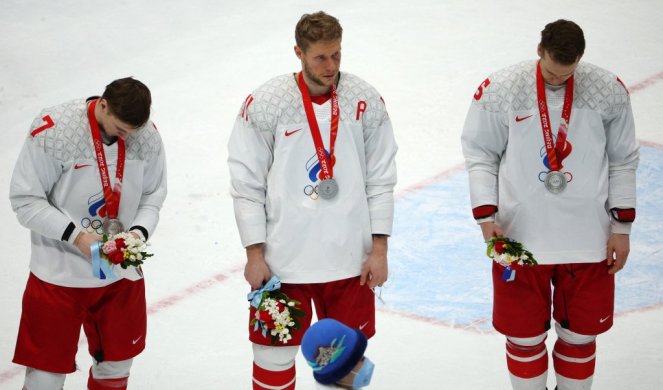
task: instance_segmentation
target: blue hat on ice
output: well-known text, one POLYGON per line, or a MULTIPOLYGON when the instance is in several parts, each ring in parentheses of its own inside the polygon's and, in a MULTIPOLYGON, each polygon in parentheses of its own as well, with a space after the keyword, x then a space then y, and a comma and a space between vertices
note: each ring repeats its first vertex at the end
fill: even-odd
POLYGON ((322 319, 314 324, 307 330, 302 339, 301 350, 307 362, 313 369, 316 381, 323 384, 334 384, 350 373, 363 356, 367 346, 367 337, 360 331, 349 327, 334 319, 322 319))

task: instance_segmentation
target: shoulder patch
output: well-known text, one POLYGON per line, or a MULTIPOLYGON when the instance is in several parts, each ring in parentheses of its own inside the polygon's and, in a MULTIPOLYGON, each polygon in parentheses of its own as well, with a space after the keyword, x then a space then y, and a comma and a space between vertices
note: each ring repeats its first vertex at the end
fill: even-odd
POLYGON ((527 60, 500 70, 492 74, 482 82, 473 96, 472 104, 482 110, 493 112, 502 112, 528 110, 536 106, 535 66, 536 61, 527 60))
POLYGON ((43 131, 53 127, 56 125, 50 115, 46 115, 41 118, 44 122, 44 124, 43 125, 31 131, 31 136, 34 137, 43 131))
POLYGON ((93 158, 93 153, 90 147, 89 126, 85 101, 78 99, 45 109, 34 119, 30 132, 30 136, 34 142, 48 154, 58 161, 66 162, 81 159, 93 158))
POLYGON ((301 123, 306 121, 299 89, 294 81, 292 74, 285 74, 274 78, 262 85, 246 98, 237 118, 247 121, 259 131, 269 132, 273 132, 278 124, 289 123, 301 123))
POLYGON ((352 74, 343 72, 341 78, 341 82, 338 89, 339 98, 339 102, 341 109, 340 121, 362 121, 364 126, 369 128, 379 126, 388 115, 384 100, 377 90, 364 80, 352 74))
POLYGON ((486 78, 479 86, 477 90, 474 95, 474 99, 478 101, 480 100, 483 95, 483 89, 488 87, 490 84, 490 78, 486 78))

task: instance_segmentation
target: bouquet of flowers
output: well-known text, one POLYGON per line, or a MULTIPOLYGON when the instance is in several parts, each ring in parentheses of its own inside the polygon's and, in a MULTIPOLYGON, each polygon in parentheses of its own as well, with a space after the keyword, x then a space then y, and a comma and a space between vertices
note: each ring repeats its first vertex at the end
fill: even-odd
POLYGON ((146 252, 147 246, 150 245, 140 238, 137 238, 133 233, 122 232, 111 236, 104 234, 102 240, 101 249, 102 257, 112 264, 119 265, 125 270, 129 266, 139 267, 147 258, 154 255, 146 252))
POLYGON ((507 281, 511 281, 515 279, 516 267, 536 265, 537 262, 530 251, 526 250, 521 243, 506 237, 493 237, 486 242, 488 243, 486 255, 491 258, 497 263, 505 267, 502 278, 507 281))
POLYGON ((291 299, 280 290, 280 280, 274 275, 264 286, 259 289, 253 291, 248 295, 248 299, 255 310, 255 315, 250 321, 250 325, 254 325, 254 331, 261 330, 263 337, 267 337, 269 332, 270 342, 273 346, 278 342, 285 344, 292 338, 291 329, 300 329, 301 323, 298 317, 303 317, 306 313, 297 307, 301 303, 291 299))

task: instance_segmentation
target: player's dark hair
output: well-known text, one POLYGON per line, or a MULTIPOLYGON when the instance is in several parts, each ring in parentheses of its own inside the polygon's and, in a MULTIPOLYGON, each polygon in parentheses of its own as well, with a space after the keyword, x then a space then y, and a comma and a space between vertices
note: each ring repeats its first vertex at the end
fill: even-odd
POLYGON ((144 125, 150 117, 151 94, 146 85, 141 82, 130 77, 116 80, 107 85, 102 97, 108 102, 108 106, 111 114, 115 116, 124 123, 137 127, 144 125))
POLYGON ((311 14, 303 14, 296 26, 295 33, 296 44, 301 50, 305 52, 311 44, 320 41, 332 41, 341 39, 343 30, 337 18, 327 14, 321 11, 311 14))
POLYGON ((554 61, 563 65, 569 65, 574 63, 584 54, 585 46, 585 41, 583 31, 576 23, 568 20, 561 19, 547 24, 541 32, 541 40, 540 45, 541 49, 547 52, 554 61))

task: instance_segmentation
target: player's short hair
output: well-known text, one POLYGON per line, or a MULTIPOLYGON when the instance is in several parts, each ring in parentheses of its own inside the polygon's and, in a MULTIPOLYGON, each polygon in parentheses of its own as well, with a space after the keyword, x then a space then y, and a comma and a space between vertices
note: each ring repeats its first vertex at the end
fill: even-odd
POLYGON ((150 91, 146 85, 141 82, 130 77, 118 79, 107 85, 102 97, 108 102, 108 106, 111 114, 115 116, 124 123, 138 127, 144 125, 148 120, 150 115, 151 95, 150 91))
POLYGON ((327 14, 322 11, 311 14, 303 14, 296 26, 295 33, 295 38, 297 46, 305 53, 311 44, 321 41, 332 41, 341 39, 343 30, 337 18, 327 14))
POLYGON ((569 65, 574 63, 584 54, 585 46, 585 41, 583 31, 576 23, 568 20, 561 19, 547 24, 541 32, 541 40, 540 45, 541 49, 546 51, 554 61, 563 65, 569 65))

